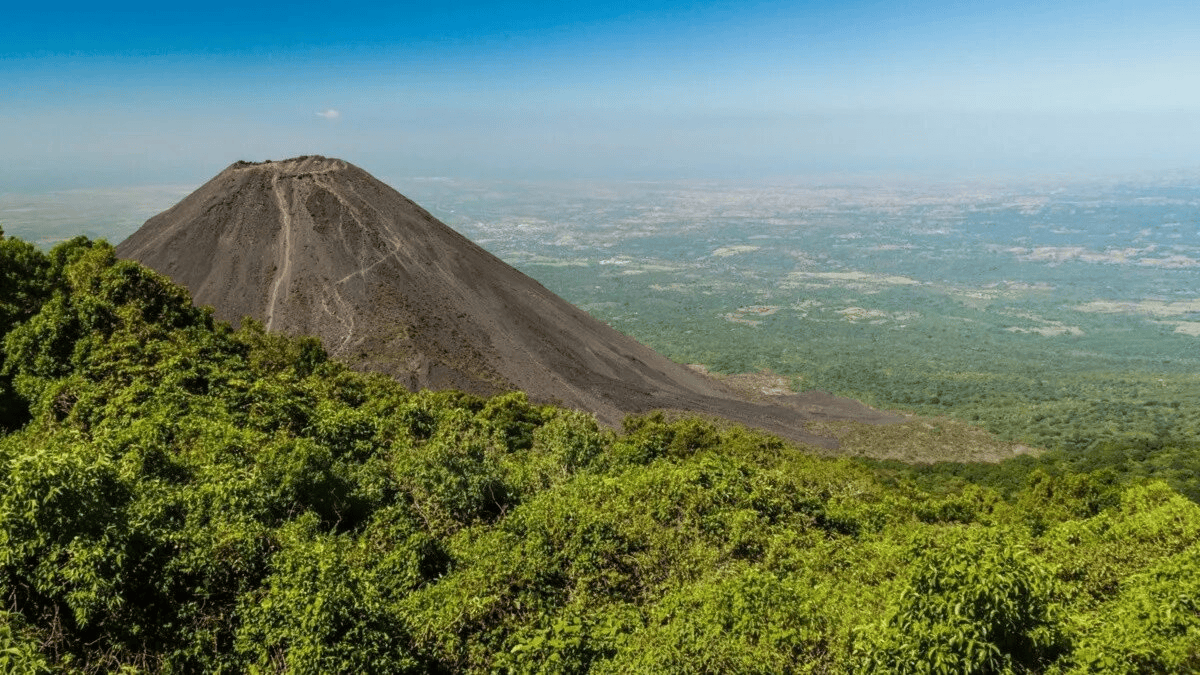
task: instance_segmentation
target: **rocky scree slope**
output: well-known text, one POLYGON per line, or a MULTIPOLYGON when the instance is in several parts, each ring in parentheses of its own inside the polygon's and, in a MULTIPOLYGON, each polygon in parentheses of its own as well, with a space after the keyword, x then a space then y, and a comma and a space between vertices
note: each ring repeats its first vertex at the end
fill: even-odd
POLYGON ((189 289, 196 304, 212 306, 218 318, 238 323, 245 315, 262 321, 270 331, 318 336, 330 354, 361 370, 388 373, 410 388, 459 389, 483 395, 521 389, 533 400, 590 411, 606 424, 617 425, 626 414, 661 409, 716 415, 802 442, 833 448, 837 441, 804 430, 807 420, 852 419, 880 424, 898 419, 855 402, 814 391, 752 403, 709 376, 669 360, 578 309, 437 220, 418 205, 358 167, 339 159, 307 156, 280 161, 234 163, 175 206, 152 218, 115 249, 120 257, 140 261, 189 289))

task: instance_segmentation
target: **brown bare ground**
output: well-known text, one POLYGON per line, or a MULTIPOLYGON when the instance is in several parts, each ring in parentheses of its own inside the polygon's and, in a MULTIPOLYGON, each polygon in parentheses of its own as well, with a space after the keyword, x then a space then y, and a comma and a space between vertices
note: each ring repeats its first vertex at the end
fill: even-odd
POLYGON ((1041 450, 1015 443, 999 440, 987 431, 964 422, 947 418, 934 418, 911 416, 903 422, 885 427, 844 420, 810 422, 807 429, 816 434, 832 436, 840 442, 837 454, 914 463, 961 462, 979 462, 994 463, 1023 454, 1041 454, 1041 450))

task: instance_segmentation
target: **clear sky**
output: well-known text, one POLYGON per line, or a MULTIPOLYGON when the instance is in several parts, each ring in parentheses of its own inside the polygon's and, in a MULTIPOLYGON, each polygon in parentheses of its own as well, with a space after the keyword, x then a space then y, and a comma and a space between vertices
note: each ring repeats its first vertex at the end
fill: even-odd
POLYGON ((1133 171, 1200 167, 1200 4, 1194 0, 723 2, 557 0, 553 2, 374 4, 340 1, 219 0, 207 3, 20 3, 3 10, 0 26, 0 190, 202 181, 234 161, 318 154, 343 157, 380 176, 625 178, 778 177, 834 172, 963 174, 1133 171))

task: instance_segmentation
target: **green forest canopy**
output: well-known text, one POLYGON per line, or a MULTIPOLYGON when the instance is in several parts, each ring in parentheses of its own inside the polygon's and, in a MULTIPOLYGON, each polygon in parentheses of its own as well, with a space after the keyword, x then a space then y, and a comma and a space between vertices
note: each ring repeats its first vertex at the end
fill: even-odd
MULTIPOLYGON (((115 256, 107 243, 76 239, 47 252, 0 234, 0 473, 0 663, 6 672, 274 672, 1105 673, 1182 672, 1200 670, 1200 507, 1146 471, 1080 471, 1055 459, 981 475, 927 473, 919 484, 902 472, 813 456, 766 434, 689 419, 633 418, 616 434, 581 412, 531 404, 520 392, 484 399, 453 392, 408 392, 391 380, 355 373, 328 359, 316 339, 273 336, 251 321, 235 332, 162 276, 115 256), (988 487, 999 475, 1022 482, 1014 490, 988 487)), ((1154 466, 1156 448, 1146 447, 1138 467, 1154 466)))

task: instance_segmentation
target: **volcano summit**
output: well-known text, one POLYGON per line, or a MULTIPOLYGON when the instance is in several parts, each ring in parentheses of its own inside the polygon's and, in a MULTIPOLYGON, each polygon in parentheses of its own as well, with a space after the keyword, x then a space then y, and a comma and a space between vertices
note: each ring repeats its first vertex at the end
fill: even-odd
POLYGON ((236 162, 169 210, 155 216, 116 248, 119 256, 141 262, 189 289, 197 305, 212 305, 218 318, 236 322, 246 315, 262 321, 270 331, 318 336, 331 355, 360 370, 388 373, 410 388, 459 389, 483 395, 522 389, 534 401, 588 410, 605 423, 617 425, 626 414, 658 409, 683 410, 720 416, 803 442, 833 447, 835 441, 805 432, 803 423, 812 419, 855 419, 879 423, 892 419, 857 403, 817 392, 776 398, 777 403, 751 403, 715 380, 664 357, 588 315, 448 227, 413 202, 359 168, 344 161, 315 155, 280 161, 236 162))

